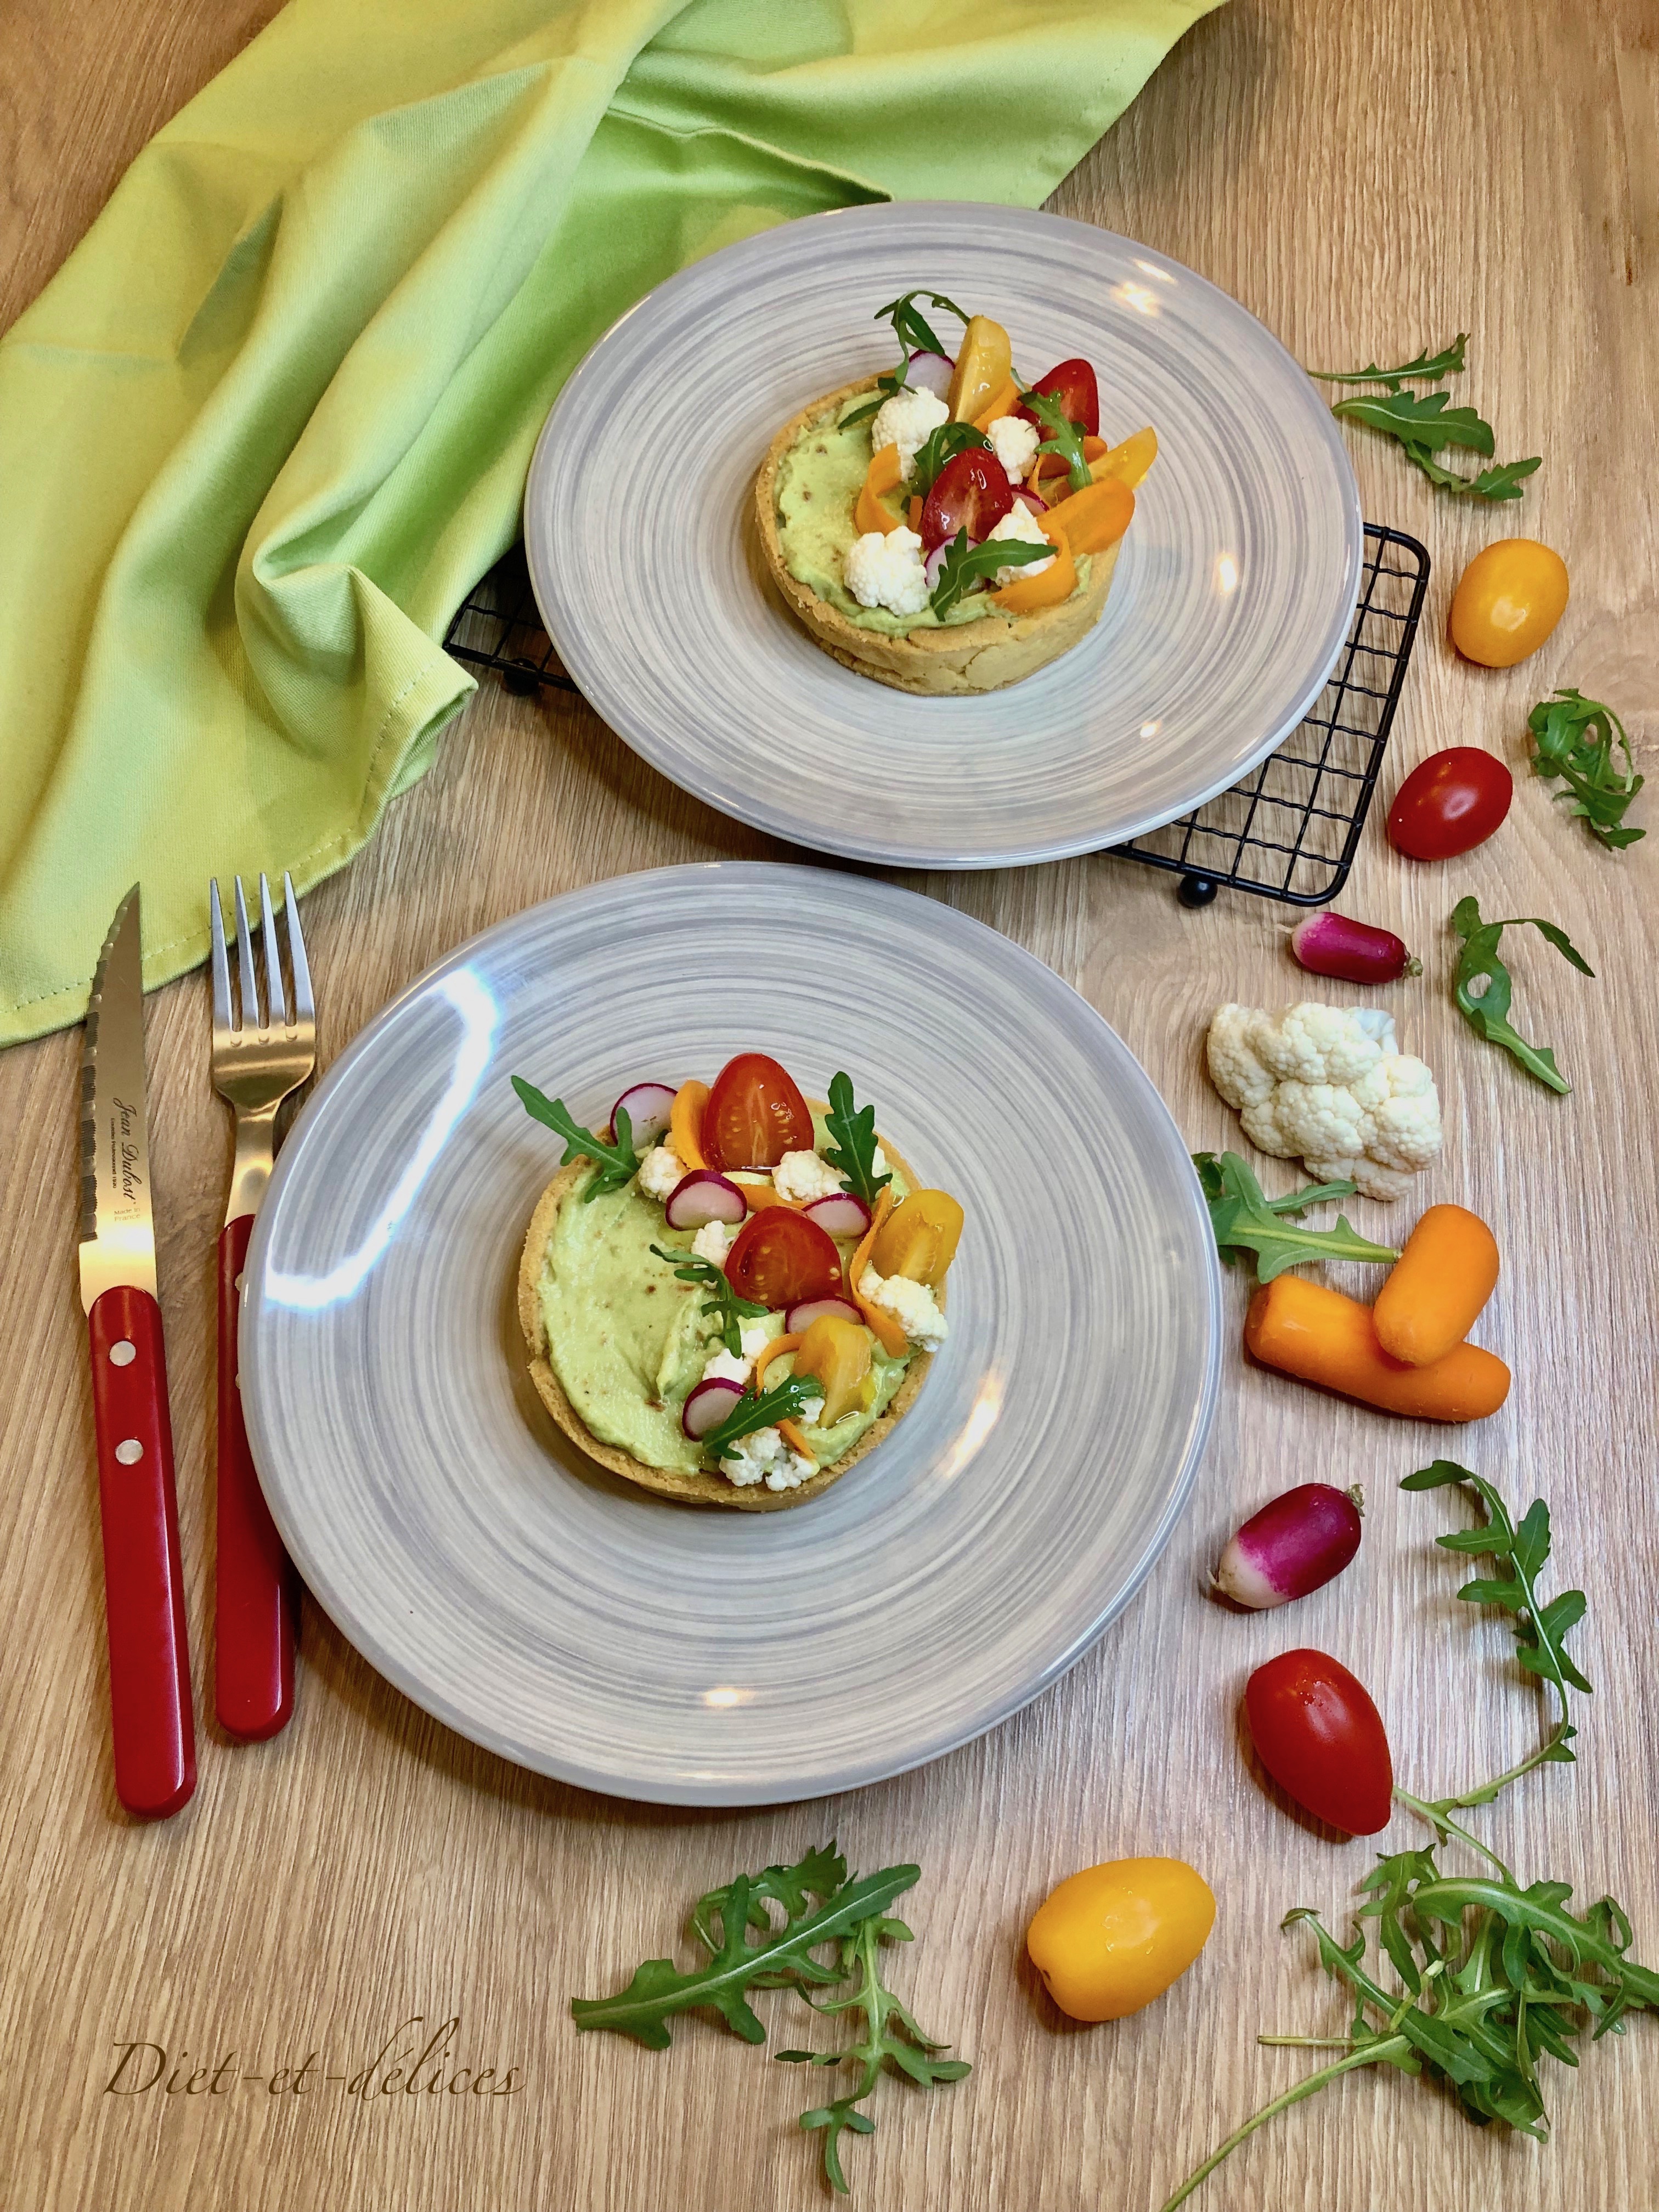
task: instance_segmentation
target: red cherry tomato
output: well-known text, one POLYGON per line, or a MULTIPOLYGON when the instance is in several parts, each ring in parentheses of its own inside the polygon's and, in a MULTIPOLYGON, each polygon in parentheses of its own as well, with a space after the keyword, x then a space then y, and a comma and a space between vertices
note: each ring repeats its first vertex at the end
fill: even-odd
POLYGON ((1395 795, 1387 819, 1387 836, 1396 849, 1413 859, 1425 860, 1450 858, 1478 847, 1500 826, 1510 808, 1514 778, 1502 760, 1476 747, 1453 747, 1431 755, 1409 774, 1395 795))
POLYGON ((1390 1751, 1380 1714, 1363 1685, 1339 1662, 1317 1650, 1299 1648, 1268 1662, 1250 1676, 1245 1692, 1246 1712, 1255 1749, 1268 1773, 1298 1803, 1323 1820, 1352 1834, 1376 1834, 1390 1819, 1393 1774, 1390 1751))
POLYGON ((778 1061, 764 1054, 750 1053, 737 1055, 722 1068, 709 1092, 703 1113, 700 1143, 708 1166, 720 1171, 775 1167, 787 1151, 812 1149, 814 1139, 811 1113, 793 1080, 778 1061))
POLYGON ((822 1226, 786 1206, 775 1204, 751 1215, 732 1244, 724 1266, 728 1282, 739 1296, 776 1310, 808 1299, 842 1294, 842 1258, 833 1240, 822 1226))
MULTIPOLYGON (((1079 425, 1086 435, 1099 435, 1099 406, 1097 375, 1090 362, 1074 357, 1059 364, 1030 388, 1060 400, 1069 420, 1079 425)), ((1042 428, 1029 409, 1023 405, 1015 410, 1022 418, 1042 428)))
POLYGON ((966 528, 969 542, 981 541, 1013 506, 1013 494, 1006 471, 994 453, 982 447, 970 447, 954 456, 939 474, 923 507, 921 532, 925 555, 955 537, 959 529, 966 528))

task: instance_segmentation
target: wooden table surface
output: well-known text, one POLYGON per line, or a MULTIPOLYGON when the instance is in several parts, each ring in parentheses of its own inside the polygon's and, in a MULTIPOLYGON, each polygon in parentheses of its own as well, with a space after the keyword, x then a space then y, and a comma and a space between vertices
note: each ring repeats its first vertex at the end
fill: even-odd
MULTIPOLYGON (((1533 1741, 1540 1711, 1506 1660, 1506 1633, 1453 1603, 1456 1565, 1431 1547, 1446 1501, 1401 1496, 1397 1479, 1443 1448, 1554 1510, 1561 1576, 1589 1593, 1581 1765, 1542 1771, 1476 1821, 1518 1869, 1623 1899, 1646 1960, 1659 1962, 1655 1668, 1654 1089, 1656 835, 1621 859, 1603 854, 1526 773, 1525 713, 1558 680, 1621 706, 1651 768, 1659 722, 1659 599, 1651 477, 1659 431, 1659 20, 1650 0, 1571 9, 1474 0, 1237 0, 1196 27, 1053 204, 1151 242, 1234 292, 1304 361, 1343 364, 1473 332, 1468 394, 1497 425, 1500 456, 1544 453, 1522 506, 1492 511, 1437 495, 1381 442, 1353 438, 1366 513, 1425 539, 1436 574, 1383 786, 1437 746, 1478 742, 1516 770, 1514 811, 1498 838, 1455 866, 1402 864, 1372 823, 1342 906, 1403 931, 1427 970, 1387 997, 1441 1081, 1448 1141, 1425 1194, 1472 1205, 1498 1227, 1506 1272, 1481 1331, 1516 1371, 1507 1407, 1462 1434, 1397 1423, 1226 1360, 1223 1402, 1194 1504, 1135 1606, 1063 1683, 994 1735, 917 1773, 832 1802, 708 1816, 590 1798, 477 1751, 408 1705, 308 1609, 296 1719, 275 1743, 236 1749, 205 1724, 195 1801, 165 1826, 130 1826, 112 1800, 91 1415, 75 1274, 77 1030, 0 1057, 0 2198, 9 2208, 562 2208, 731 2212, 821 2201, 812 2149, 794 2128, 802 2081, 700 2021, 665 2055, 572 2032, 566 2000, 615 1985, 707 1885, 836 1834, 858 1864, 921 1861, 902 1985, 976 2063, 969 2082, 927 2098, 884 2084, 873 2142, 848 2143, 860 2201, 892 2208, 1152 2208, 1232 2124, 1294 2080, 1305 2055, 1258 2047, 1256 2031, 1340 2032, 1347 2008, 1279 1917, 1297 1902, 1340 1917, 1371 1850, 1312 1833, 1266 1793, 1238 1749, 1238 1693, 1254 1664, 1304 1642, 1340 1654, 1380 1698, 1403 1778, 1432 1795, 1492 1771, 1533 1741), (1020 1961, 1023 1927, 1053 1881, 1091 1862, 1149 1851, 1190 1859, 1220 1900, 1216 1931, 1195 1970, 1141 2017, 1085 2033, 1060 2021, 1020 1961), (1284 1613, 1243 1619, 1206 1602, 1203 1577, 1231 1525, 1290 1480, 1365 1483, 1366 1540, 1346 1577, 1284 1613), (1468 890, 1492 913, 1543 913, 1564 924, 1598 970, 1592 983, 1524 938, 1513 945, 1523 1029, 1555 1044, 1576 1091, 1559 1100, 1472 1036, 1449 1003, 1448 910, 1468 890), (1556 637, 1512 674, 1461 665, 1443 638, 1449 589, 1477 545, 1521 527, 1564 552, 1574 591, 1556 637), (461 2023, 445 2055, 512 2094, 349 2096, 349 2079, 414 2016, 461 2023), (177 2093, 106 2094, 125 2044, 161 2047, 177 2093)), ((532 902, 628 868, 723 856, 797 858, 661 782, 575 701, 513 699, 489 684, 368 852, 307 902, 325 1064, 394 991, 459 939, 532 902)), ((1259 2135, 1197 2202, 1290 2212, 1632 2208, 1659 2202, 1659 2022, 1639 2018, 1571 2073, 1548 2068, 1553 2145, 1467 2126, 1446 2095, 1392 2074, 1352 2076, 1259 2135)), ((148 135, 271 13, 268 0, 19 0, 0 16, 0 324, 40 289, 148 135)), ((1232 894, 1192 915, 1164 876, 1100 855, 1024 872, 901 878, 1010 933, 1085 993, 1144 1060, 1195 1147, 1238 1137, 1200 1073, 1199 1040, 1214 1004, 1302 996, 1280 908, 1232 894)), ((229 1123, 208 1085, 208 992, 198 975, 155 995, 148 1030, 155 1165, 198 1713, 210 1708, 214 1245, 229 1158, 229 1123)), ((1355 1221, 1378 1234, 1414 1213, 1358 1202, 1355 1221)))

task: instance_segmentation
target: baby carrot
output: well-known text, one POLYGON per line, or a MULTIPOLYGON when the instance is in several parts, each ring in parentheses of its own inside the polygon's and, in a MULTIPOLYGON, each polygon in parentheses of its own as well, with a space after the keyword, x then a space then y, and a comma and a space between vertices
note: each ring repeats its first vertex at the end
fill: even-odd
POLYGON ((1462 1341, 1492 1294, 1499 1273, 1499 1254, 1490 1228, 1474 1214, 1455 1205, 1437 1205, 1421 1216, 1376 1297, 1373 1316, 1378 1343, 1395 1358, 1420 1368, 1437 1361, 1462 1341))
POLYGON ((1413 1366, 1389 1357, 1378 1341, 1370 1308, 1333 1290, 1287 1273, 1255 1291, 1246 1316, 1245 1345, 1257 1361, 1389 1412, 1425 1419, 1461 1423, 1495 1413, 1509 1393, 1510 1373, 1501 1359, 1478 1347, 1462 1343, 1431 1366, 1413 1366))

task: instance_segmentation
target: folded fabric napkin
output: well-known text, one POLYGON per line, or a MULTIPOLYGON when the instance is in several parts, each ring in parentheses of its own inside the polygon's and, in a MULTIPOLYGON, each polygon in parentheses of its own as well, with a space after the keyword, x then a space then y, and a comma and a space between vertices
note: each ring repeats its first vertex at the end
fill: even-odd
POLYGON ((87 237, 0 348, 0 1043, 78 1019, 102 935, 125 889, 143 878, 145 981, 167 981, 205 957, 207 878, 289 869, 302 890, 344 862, 368 838, 386 802, 430 764, 440 731, 474 686, 438 643, 466 591, 513 541, 532 443, 564 379, 607 325, 655 283, 715 246, 793 216, 850 203, 915 196, 1037 204, 1130 100, 1170 45, 1211 0, 296 0, 139 155, 87 237))

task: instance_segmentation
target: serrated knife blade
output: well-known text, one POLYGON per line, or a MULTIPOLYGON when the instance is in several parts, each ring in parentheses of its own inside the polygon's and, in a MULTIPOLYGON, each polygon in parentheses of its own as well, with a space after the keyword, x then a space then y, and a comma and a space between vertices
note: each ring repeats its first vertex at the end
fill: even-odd
POLYGON ((135 884, 118 906, 97 963, 83 1036, 81 1103, 82 1184, 80 1269, 82 1303, 88 1315, 99 1295, 115 1285, 126 1285, 156 1295, 155 1252, 147 1126, 139 886, 135 884))
POLYGON ((155 1249, 147 1125, 139 887, 135 884, 118 906, 97 964, 83 1043, 81 1089, 82 1200, 80 1277, 90 1352, 102 1535, 115 1784, 120 1802, 139 1818, 166 1818, 188 1801, 197 1782, 193 1722, 162 1319, 156 1297, 155 1249))

